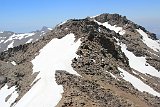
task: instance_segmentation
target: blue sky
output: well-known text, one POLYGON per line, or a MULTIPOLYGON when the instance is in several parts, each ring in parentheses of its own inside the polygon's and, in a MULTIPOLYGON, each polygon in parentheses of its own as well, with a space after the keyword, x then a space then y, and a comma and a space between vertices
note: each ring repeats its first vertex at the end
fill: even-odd
POLYGON ((150 29, 150 30, 160 34, 160 0, 0 0, 0 30, 9 30, 17 32, 26 32, 34 30, 39 29, 43 26, 45 26, 54 27, 55 25, 68 19, 75 18, 84 18, 88 16, 94 16, 98 14, 105 13, 119 13, 119 14, 127 16, 127 18, 150 29))

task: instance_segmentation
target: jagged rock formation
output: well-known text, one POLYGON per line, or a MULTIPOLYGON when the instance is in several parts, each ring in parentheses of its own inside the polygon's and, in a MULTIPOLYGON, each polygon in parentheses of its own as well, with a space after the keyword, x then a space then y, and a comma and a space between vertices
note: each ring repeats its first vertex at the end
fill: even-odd
MULTIPOLYGON (((151 33, 144 28, 128 20, 127 18, 117 14, 103 14, 98 16, 84 19, 77 19, 69 20, 65 23, 57 26, 54 29, 47 33, 42 38, 35 42, 22 45, 15 47, 1 53, 0 54, 0 86, 2 89, 6 83, 8 87, 16 86, 16 90, 19 96, 10 104, 16 107, 18 107, 17 103, 20 103, 21 99, 27 96, 27 92, 32 89, 32 87, 39 83, 40 77, 38 80, 34 81, 39 75, 42 71, 37 72, 33 72, 33 66, 32 60, 41 54, 41 50, 54 39, 57 38, 60 40, 64 38, 68 34, 73 33, 75 37, 75 43, 80 39, 81 43, 76 53, 79 56, 72 58, 72 68, 80 75, 71 74, 63 69, 56 69, 55 74, 56 83, 63 86, 63 92, 61 100, 57 104, 51 106, 64 107, 159 107, 160 105, 160 83, 159 73, 160 67, 160 49, 160 45, 157 38, 155 34, 151 33), (128 56, 128 53, 138 59, 145 68, 137 67, 133 66, 132 62, 131 57, 128 56), (128 80, 127 76, 131 76, 129 78, 137 80, 137 83, 137 84, 149 87, 153 91, 141 92, 146 90, 141 89, 134 84, 134 80, 128 80), (158 49, 154 46, 153 48, 146 43, 146 38, 159 44, 158 49), (148 72, 143 69, 154 69, 148 72), (148 38, 143 35, 141 35, 145 32, 148 38), (143 57, 143 60, 139 59, 143 57), (142 84, 139 84, 139 80, 142 84), (142 61, 147 61, 145 63, 142 61)), ((7 97, 9 100, 12 95, 7 97)), ((44 105, 45 107, 49 107, 49 105, 44 105)), ((43 101, 42 104, 39 106, 43 106, 43 101)), ((66 50, 64 49, 64 55, 66 50)))

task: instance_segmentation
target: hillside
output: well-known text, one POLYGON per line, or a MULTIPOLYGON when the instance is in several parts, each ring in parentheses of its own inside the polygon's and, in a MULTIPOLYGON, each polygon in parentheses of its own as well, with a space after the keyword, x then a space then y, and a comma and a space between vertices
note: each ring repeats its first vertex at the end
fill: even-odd
POLYGON ((40 39, 34 42, 14 47, 0 53, 0 105, 4 107, 72 107, 159 107, 160 105, 160 43, 155 34, 151 33, 141 26, 136 24, 125 17, 118 14, 102 14, 94 17, 88 17, 84 19, 72 19, 58 25, 52 30, 48 32, 40 39))

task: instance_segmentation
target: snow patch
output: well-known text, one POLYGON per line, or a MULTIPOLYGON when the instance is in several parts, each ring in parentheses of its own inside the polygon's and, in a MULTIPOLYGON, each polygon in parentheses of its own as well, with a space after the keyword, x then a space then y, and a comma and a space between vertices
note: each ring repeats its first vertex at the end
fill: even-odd
POLYGON ((112 77, 116 79, 116 76, 109 72, 112 77))
POLYGON ((99 32, 101 32, 101 29, 98 29, 99 32))
POLYGON ((25 38, 27 38, 32 36, 36 33, 26 33, 24 37, 25 38))
POLYGON ((141 29, 137 29, 137 30, 143 37, 143 41, 146 45, 152 49, 157 52, 160 52, 160 43, 159 45, 158 41, 150 39, 146 33, 142 30, 141 29))
POLYGON ((65 70, 71 73, 72 74, 74 74, 79 75, 73 69, 71 65, 72 61, 73 58, 77 57, 76 52, 81 43, 79 39, 76 43, 74 42, 75 38, 74 34, 72 34, 72 33, 67 35, 61 39, 53 39, 44 47, 40 50, 40 54, 37 56, 32 60, 33 68, 33 73, 35 72, 39 72, 39 73, 35 80, 36 80, 40 79, 21 99, 17 104, 15 107, 55 107, 60 100, 61 98, 61 93, 63 92, 63 88, 61 85, 57 85, 57 84, 55 80, 55 71, 58 70, 65 70))
POLYGON ((141 79, 146 80, 144 77, 140 76, 141 79))
POLYGON ((62 25, 68 21, 63 21, 65 22, 61 22, 59 25, 58 23, 58 26, 62 25))
POLYGON ((12 48, 13 48, 14 41, 13 41, 8 45, 7 49, 12 48))
POLYGON ((13 66, 17 65, 15 61, 10 62, 13 64, 11 65, 15 65, 13 66))
POLYGON ((134 71, 131 71, 136 75, 140 75, 134 71))
POLYGON ((7 37, 0 37, 0 39, 5 39, 7 37))
POLYGON ((113 26, 111 25, 107 22, 101 23, 95 20, 94 21, 100 25, 102 25, 111 30, 116 31, 114 32, 121 34, 119 35, 124 35, 125 33, 125 29, 124 31, 122 27, 118 27, 115 25, 113 26))
POLYGON ((149 93, 155 96, 156 96, 160 97, 160 93, 159 93, 154 90, 149 86, 144 83, 139 79, 135 77, 126 71, 119 67, 118 66, 118 70, 120 70, 123 74, 124 75, 123 80, 124 78, 127 82, 128 81, 136 88, 140 91, 143 92, 144 91, 149 93))
POLYGON ((29 43, 33 41, 33 39, 29 39, 26 43, 29 43))
POLYGON ((92 16, 89 18, 94 18, 100 15, 99 13, 99 15, 92 16))
POLYGON ((125 44, 121 43, 120 47, 121 46, 122 53, 123 51, 129 60, 129 63, 130 67, 142 73, 146 74, 146 73, 151 75, 154 76, 158 77, 159 79, 160 75, 160 72, 159 72, 153 67, 148 64, 148 66, 146 66, 146 61, 145 57, 137 57, 131 52, 126 49, 127 48, 125 44))
POLYGON ((0 105, 3 107, 10 107, 11 104, 15 101, 18 96, 17 90, 16 92, 15 90, 16 90, 15 86, 14 86, 9 89, 8 90, 8 86, 6 84, 5 86, 1 88, 0 93, 0 105), (7 102, 5 102, 7 96, 8 98, 9 95, 11 95, 7 102))
POLYGON ((0 43, 4 42, 4 40, 0 40, 0 43))
POLYGON ((34 35, 36 33, 25 33, 23 34, 14 34, 7 39, 4 43, 8 43, 6 42, 14 40, 16 39, 21 40, 21 39, 29 37, 34 35))
POLYGON ((48 30, 52 30, 52 28, 47 28, 48 30))

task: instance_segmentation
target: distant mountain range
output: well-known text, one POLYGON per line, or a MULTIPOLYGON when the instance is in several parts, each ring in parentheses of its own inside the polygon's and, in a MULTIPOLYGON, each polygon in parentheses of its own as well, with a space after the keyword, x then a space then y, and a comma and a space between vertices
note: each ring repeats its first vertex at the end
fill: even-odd
POLYGON ((43 37, 45 33, 53 29, 44 26, 41 30, 33 31, 29 33, 17 33, 10 31, 6 31, 0 32, 0 52, 4 51, 10 48, 14 48, 13 47, 28 43, 33 42, 34 42, 39 39, 43 37))
POLYGON ((18 34, 11 32, 5 32, 1 33, 1 47, 2 45, 0 56, 0 107, 160 107, 160 41, 155 34, 148 31, 143 27, 129 20, 124 16, 117 14, 102 14, 92 17, 88 17, 84 19, 70 19, 61 24, 57 25, 54 29, 48 29, 24 34, 18 34))
POLYGON ((153 33, 157 34, 157 37, 160 38, 160 25, 159 28, 156 24, 155 26, 153 25, 146 25, 146 29, 147 29, 151 32, 155 32, 153 33))

